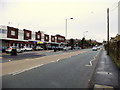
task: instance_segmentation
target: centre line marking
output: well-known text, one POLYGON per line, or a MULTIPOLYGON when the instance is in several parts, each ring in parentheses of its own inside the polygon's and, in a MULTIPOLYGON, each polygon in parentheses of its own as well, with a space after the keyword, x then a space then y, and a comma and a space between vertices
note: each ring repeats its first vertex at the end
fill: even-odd
POLYGON ((91 61, 90 59, 89 65, 84 65, 87 66, 92 66, 92 61, 94 61, 98 55, 100 53, 98 52, 94 57, 91 61))

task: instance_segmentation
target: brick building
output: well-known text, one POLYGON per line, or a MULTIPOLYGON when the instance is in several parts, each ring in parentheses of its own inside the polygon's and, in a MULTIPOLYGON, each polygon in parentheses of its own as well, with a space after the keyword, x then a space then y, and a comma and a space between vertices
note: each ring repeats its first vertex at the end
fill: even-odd
POLYGON ((65 37, 57 34, 58 35, 50 35, 39 32, 41 31, 36 32, 30 31, 32 30, 23 29, 23 30, 16 28, 8 26, 0 26, 0 37, 2 38, 0 38, 2 42, 0 46, 5 47, 14 46, 21 47, 25 46, 28 47, 32 47, 40 45, 41 46, 44 48, 48 45, 48 42, 50 46, 58 46, 58 44, 63 44, 65 41, 65 37))

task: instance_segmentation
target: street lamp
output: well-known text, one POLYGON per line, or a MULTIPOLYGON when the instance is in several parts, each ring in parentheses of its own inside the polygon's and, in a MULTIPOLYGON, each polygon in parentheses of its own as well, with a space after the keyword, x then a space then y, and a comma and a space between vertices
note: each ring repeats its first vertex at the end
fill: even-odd
POLYGON ((66 29, 65 27, 65 33, 66 35, 65 36, 67 40, 67 20, 74 19, 72 18, 68 18, 64 21, 66 22, 65 25, 66 29))

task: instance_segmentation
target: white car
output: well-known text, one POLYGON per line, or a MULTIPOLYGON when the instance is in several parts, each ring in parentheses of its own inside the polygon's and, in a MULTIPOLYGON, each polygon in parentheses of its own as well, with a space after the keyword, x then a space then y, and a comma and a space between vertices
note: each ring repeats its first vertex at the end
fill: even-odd
POLYGON ((63 50, 66 51, 71 50, 71 47, 64 47, 63 50))
POLYGON ((17 53, 22 53, 24 51, 19 48, 20 47, 15 46, 11 46, 9 47, 4 51, 7 53, 11 53, 11 52, 14 47, 17 51, 17 53))
POLYGON ((93 51, 97 51, 97 47, 93 47, 92 49, 93 51))
POLYGON ((33 49, 36 51, 43 50, 43 48, 39 46, 38 46, 33 49))
POLYGON ((97 47, 98 51, 101 47, 99 46, 97 47))
POLYGON ((25 47, 23 48, 22 49, 22 50, 27 51, 32 51, 33 49, 29 47, 25 47))

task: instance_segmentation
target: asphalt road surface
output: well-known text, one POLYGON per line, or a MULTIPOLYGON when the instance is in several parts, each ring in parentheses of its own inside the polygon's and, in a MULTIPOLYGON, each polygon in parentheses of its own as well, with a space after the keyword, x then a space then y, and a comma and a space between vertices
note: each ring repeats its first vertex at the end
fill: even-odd
MULTIPOLYGON (((2 56, 2 60, 1 58, 0 63, 9 62, 10 61, 21 60, 25 59, 38 58, 40 57, 52 55, 59 54, 66 52, 66 51, 59 51, 55 52, 52 50, 48 50, 50 51, 31 51, 20 53, 19 52, 17 56, 12 56, 9 54, 5 54, 5 52, 2 56)), ((76 50, 71 50, 67 51, 68 52, 78 51, 76 50)))
POLYGON ((86 52, 87 53, 81 53, 77 55, 67 58, 54 62, 49 63, 33 69, 23 72, 16 74, 6 75, 2 76, 2 87, 5 88, 87 88, 89 85, 90 80, 97 62, 96 56, 97 57, 98 57, 100 53, 100 51, 92 51, 91 49, 87 49, 86 52))

